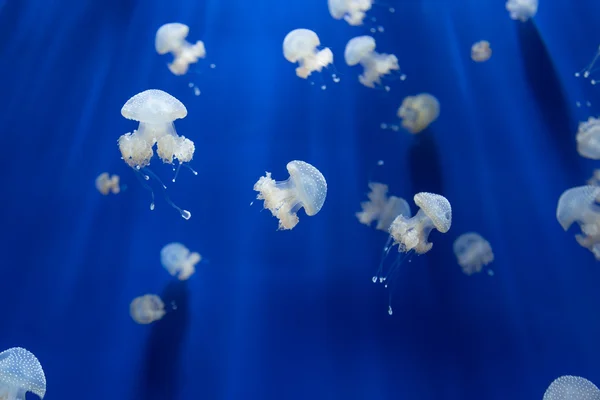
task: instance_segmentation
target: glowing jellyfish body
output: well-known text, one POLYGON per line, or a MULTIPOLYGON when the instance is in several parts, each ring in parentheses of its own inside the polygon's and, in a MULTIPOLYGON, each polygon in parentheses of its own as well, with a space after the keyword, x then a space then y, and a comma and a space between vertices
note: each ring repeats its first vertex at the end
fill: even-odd
POLYGON ((373 221, 377 221, 376 229, 387 232, 393 220, 399 215, 403 215, 407 217, 411 216, 410 208, 407 202, 402 198, 394 196, 387 197, 388 186, 384 184, 370 181, 369 186, 371 190, 368 194, 369 201, 360 203, 362 211, 355 213, 360 223, 370 226, 373 221))
POLYGON ((161 251, 161 262, 163 266, 172 276, 176 276, 180 280, 187 280, 195 271, 195 265, 202 260, 199 253, 189 251, 189 249, 180 243, 174 242, 164 246, 161 251))
POLYGON ((120 178, 118 175, 114 175, 110 176, 107 172, 101 174, 96 178, 95 183, 97 189, 101 194, 106 195, 110 193, 116 194, 120 193, 121 189, 119 185, 120 178))
POLYGON ((328 6, 330 14, 334 19, 340 20, 343 18, 349 25, 356 26, 362 25, 367 11, 371 9, 373 0, 328 0, 328 6))
POLYGON ((170 52, 173 56, 173 61, 168 66, 169 70, 176 75, 183 75, 187 73, 190 64, 197 62, 199 58, 204 58, 206 54, 204 43, 199 40, 194 45, 185 40, 189 32, 189 26, 179 23, 168 23, 163 25, 157 30, 155 38, 155 48, 158 54, 163 55, 170 52))
POLYGON ((484 62, 490 59, 492 54, 492 50, 488 41, 482 40, 472 45, 471 52, 471 57, 473 61, 478 62, 484 62))
POLYGON ((487 265, 494 260, 494 255, 490 243, 478 234, 473 232, 469 232, 458 237, 453 244, 454 253, 457 258, 459 264, 465 274, 469 275, 480 272, 483 266, 487 265))
POLYGON ((600 159, 600 119, 590 117, 587 121, 579 123, 578 131, 576 135, 577 150, 581 156, 596 160, 600 159))
POLYGON ((382 54, 375 52, 376 44, 375 39, 370 36, 360 36, 351 39, 346 46, 344 55, 346 63, 350 66, 354 66, 360 64, 364 69, 363 74, 359 75, 359 82, 365 86, 371 88, 381 84, 381 77, 399 69, 398 60, 396 56, 392 54, 382 54))
POLYGON ((139 324, 149 324, 162 318, 166 313, 164 304, 158 295, 151 294, 147 294, 135 298, 130 305, 130 315, 135 322, 139 324))
POLYGON ((558 378, 553 381, 544 393, 543 400, 600 400, 600 389, 594 384, 588 380, 582 377, 566 375, 558 378))
POLYGON ((538 0, 508 0, 505 6, 510 15, 510 19, 517 20, 524 22, 533 17, 537 13, 538 5, 538 0))
POLYGON ((333 63, 333 54, 329 48, 318 50, 318 46, 320 46, 320 41, 316 33, 307 29, 295 29, 288 33, 284 39, 283 44, 283 52, 285 59, 292 63, 297 63, 300 65, 296 69, 296 75, 301 78, 306 79, 313 72, 319 72, 325 67, 333 63))
POLYGON ((403 101, 397 112, 398 117, 402 120, 401 125, 411 133, 416 134, 422 131, 438 118, 440 111, 440 105, 437 98, 427 93, 422 93, 415 96, 407 96, 403 101))
POLYGON ((600 261, 600 207, 598 204, 600 197, 600 186, 585 186, 575 187, 567 190, 560 196, 557 207, 556 216, 558 221, 566 232, 575 221, 580 227, 582 233, 575 236, 578 243, 593 253, 596 259, 600 261))
POLYGON ((264 200, 264 208, 269 210, 279 221, 279 229, 284 230, 293 229, 299 221, 297 214, 300 208, 304 208, 305 212, 309 217, 317 214, 323 206, 327 193, 327 184, 325 178, 317 168, 303 161, 295 161, 288 162, 286 167, 290 175, 286 181, 276 181, 271 178, 272 173, 268 172, 255 183, 254 190, 258 192, 257 199, 264 200))
POLYGON ((18 347, 16 348, 11 348, 0 353, 0 398, 4 400, 26 400, 26 392, 30 392, 43 399, 46 392, 46 380, 44 372, 38 359, 30 352, 23 348, 18 347))

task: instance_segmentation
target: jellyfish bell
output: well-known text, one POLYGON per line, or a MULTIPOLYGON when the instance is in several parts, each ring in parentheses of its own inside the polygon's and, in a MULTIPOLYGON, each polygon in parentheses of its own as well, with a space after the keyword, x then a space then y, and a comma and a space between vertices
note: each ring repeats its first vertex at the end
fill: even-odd
POLYGON ((374 0, 328 0, 328 6, 330 14, 334 19, 339 20, 344 19, 350 26, 358 26, 362 25, 367 12, 371 9, 374 0))
POLYGON ((600 199, 600 187, 587 185, 568 189, 562 194, 559 199, 556 212, 556 218, 564 230, 567 231, 573 223, 577 223, 581 230, 580 234, 574 235, 580 246, 584 247, 594 254, 596 260, 600 261, 600 205, 598 204, 600 199))
POLYGON ((439 117, 440 109, 440 104, 436 97, 427 93, 423 93, 413 96, 407 96, 403 101, 397 112, 397 116, 401 119, 401 125, 412 134, 420 133, 439 117))
MULTIPOLYGON (((333 52, 328 48, 319 49, 321 44, 318 36, 314 31, 306 29, 294 29, 285 36, 283 43, 283 54, 285 59, 292 63, 298 63, 296 70, 296 75, 302 79, 306 79, 314 72, 321 72, 323 68, 327 68, 333 64, 333 52)), ((339 82, 335 73, 332 76, 335 82, 339 82)))
POLYGON ((149 324, 162 318, 166 313, 164 304, 160 297, 154 294, 148 294, 134 298, 130 305, 130 315, 135 322, 139 324, 149 324))
POLYGON ((525 22, 531 18, 534 17, 537 12, 538 8, 538 0, 507 0, 505 5, 506 9, 509 13, 511 19, 520 21, 525 22))
POLYGON ((494 255, 490 243, 477 233, 473 232, 468 232, 461 235, 454 241, 453 250, 459 264, 466 275, 471 275, 474 273, 479 273, 482 269, 482 267, 487 265, 494 260, 494 255))
POLYGON ((361 65, 363 68, 363 72, 358 78, 359 82, 366 87, 373 88, 381 86, 381 79, 385 76, 399 70, 398 60, 396 56, 392 54, 379 53, 375 51, 376 46, 376 42, 373 37, 364 35, 350 39, 346 45, 344 55, 346 63, 350 66, 361 65))
POLYGON ((106 195, 110 193, 117 194, 121 192, 121 186, 119 185, 120 179, 119 175, 114 175, 110 176, 108 173, 104 172, 97 177, 95 181, 96 188, 101 194, 106 195))
POLYGON ((578 131, 576 135, 577 149, 578 153, 583 157, 595 160, 600 159, 600 119, 591 117, 587 121, 579 122, 578 131))
POLYGON ((592 382, 582 377, 567 375, 558 378, 553 381, 546 390, 543 397, 543 400, 600 400, 600 389, 592 382))
POLYGON ((0 353, 0 398, 4 400, 25 400, 26 396, 26 392, 30 392, 43 399, 46 392, 46 380, 44 372, 38 359, 30 352, 24 348, 16 347, 4 351, 0 353))
POLYGON ((157 30, 155 38, 155 49, 159 55, 163 55, 169 53, 173 54, 173 61, 168 66, 169 70, 176 75, 183 75, 187 73, 190 64, 195 63, 201 58, 206 56, 205 44, 199 40, 194 44, 185 40, 189 32, 189 27, 181 23, 168 23, 163 25, 157 30))
POLYGON ((490 59, 492 54, 492 50, 489 42, 485 40, 481 40, 481 41, 474 43, 471 48, 471 59, 476 62, 484 62, 490 59))
POLYGON ((196 252, 190 252, 189 249, 182 244, 177 242, 173 242, 164 246, 161 251, 161 262, 164 268, 168 271, 170 275, 175 276, 180 280, 186 280, 195 273, 195 265, 200 262, 202 258, 200 254, 196 252))

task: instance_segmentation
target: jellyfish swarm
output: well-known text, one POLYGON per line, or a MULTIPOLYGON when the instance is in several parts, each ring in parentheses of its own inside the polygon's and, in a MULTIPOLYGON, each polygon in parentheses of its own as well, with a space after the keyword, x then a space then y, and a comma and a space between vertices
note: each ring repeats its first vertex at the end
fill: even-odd
MULTIPOLYGON (((593 68, 600 57, 600 46, 599 46, 597 51, 589 65, 581 71, 575 73, 575 77, 582 77, 586 79, 590 77, 593 68)), ((590 80, 591 84, 594 85, 598 83, 600 81, 593 79, 590 80)), ((588 105, 589 107, 589 103, 588 101, 588 105)))
POLYGON ((164 304, 158 295, 151 294, 147 294, 135 298, 130 305, 130 315, 135 322, 139 324, 149 324, 162 318, 165 314, 164 304))
MULTIPOLYGON (((183 163, 191 161, 195 150, 194 142, 184 136, 178 136, 173 123, 174 120, 184 118, 187 114, 187 109, 179 100, 164 91, 152 89, 137 94, 128 100, 121 110, 122 117, 139 122, 138 129, 121 136, 117 142, 123 159, 134 171, 146 189, 152 193, 151 211, 154 209, 154 194, 152 190, 144 181, 152 177, 166 190, 166 187, 155 174, 147 168, 153 156, 153 147, 156 143, 158 155, 164 163, 172 164, 175 158, 179 164, 173 182, 175 182, 179 169, 183 163), (143 175, 140 170, 147 172, 143 175)), ((191 213, 176 206, 167 195, 163 192, 168 203, 179 212, 184 219, 190 219, 191 213)))
POLYGON ((201 254, 194 252, 190 252, 188 248, 180 243, 174 242, 164 246, 161 251, 161 262, 163 266, 172 276, 176 276, 180 280, 186 280, 195 273, 195 265, 202 260, 201 254))
POLYGON ((190 64, 197 62, 199 58, 204 58, 206 54, 204 43, 199 40, 194 45, 185 40, 189 32, 189 26, 179 23, 168 23, 163 25, 157 30, 155 38, 155 48, 158 54, 163 55, 170 52, 173 56, 173 61, 168 66, 169 70, 176 75, 183 75, 187 73, 190 64))
POLYGON ((392 54, 377 53, 375 50, 376 46, 375 39, 370 36, 361 36, 350 39, 346 46, 344 55, 347 65, 354 66, 358 64, 362 65, 364 69, 363 74, 359 75, 359 82, 365 86, 371 88, 381 84, 381 77, 399 69, 398 61, 396 56, 392 54))
POLYGON ((543 400, 600 400, 600 389, 594 384, 585 378, 567 375, 558 378, 553 381, 544 393, 543 400))
POLYGON ((600 119, 590 117, 587 121, 579 123, 577 135, 576 133, 577 149, 578 153, 583 157, 596 160, 600 159, 600 119))
POLYGON ((522 22, 526 21, 532 17, 537 13, 538 5, 538 0, 508 0, 505 6, 510 15, 510 18, 514 20, 518 20, 522 22))
POLYGON ((416 134, 422 131, 438 118, 440 111, 440 105, 438 99, 427 93, 422 93, 415 96, 407 96, 403 101, 397 112, 397 116, 402 120, 401 125, 411 133, 416 134))
POLYGON ((279 230, 286 230, 293 229, 299 221, 297 214, 300 208, 304 208, 305 212, 308 216, 315 216, 321 209, 327 196, 327 183, 321 172, 313 166, 303 161, 294 160, 288 163, 286 167, 289 173, 289 178, 284 181, 276 181, 271 178, 271 174, 269 171, 254 184, 254 191, 258 191, 257 200, 264 200, 264 208, 269 210, 279 221, 279 230))
POLYGON ((483 40, 472 45, 471 52, 471 57, 473 61, 478 62, 484 62, 490 59, 492 52, 489 41, 483 40))
POLYGON ((477 233, 473 232, 468 232, 458 237, 453 244, 453 250, 459 264, 466 275, 471 275, 474 273, 479 273, 483 266, 487 265, 494 260, 494 255, 490 243, 477 233))
POLYGON ((7 400, 26 400, 26 392, 30 392, 43 399, 46 392, 46 380, 44 372, 38 359, 30 352, 22 347, 11 348, 0 353, 0 399, 7 400))
POLYGON ((367 11, 371 9, 374 0, 328 0, 328 6, 330 14, 334 19, 339 20, 344 19, 350 26, 358 26, 362 25, 367 11))
POLYGON ((581 246, 586 248, 594 254, 596 260, 600 261, 600 207, 598 203, 600 199, 600 187, 587 185, 573 188, 566 190, 559 198, 556 215, 558 221, 566 232, 575 221, 579 225, 582 233, 575 236, 576 240, 581 246))
POLYGON ((360 203, 362 210, 355 214, 360 223, 370 226, 373 221, 378 221, 375 229, 387 232, 391 224, 396 217, 401 214, 406 216, 410 216, 410 208, 405 199, 394 196, 387 196, 388 186, 382 183, 374 182, 369 182, 368 186, 371 190, 368 194, 369 201, 360 203))
POLYGON ((286 60, 292 63, 297 63, 300 65, 296 69, 296 75, 301 78, 305 79, 315 71, 319 72, 325 67, 333 63, 333 54, 329 48, 321 50, 317 49, 320 44, 320 40, 315 32, 307 29, 294 29, 285 36, 283 43, 283 53, 286 60))

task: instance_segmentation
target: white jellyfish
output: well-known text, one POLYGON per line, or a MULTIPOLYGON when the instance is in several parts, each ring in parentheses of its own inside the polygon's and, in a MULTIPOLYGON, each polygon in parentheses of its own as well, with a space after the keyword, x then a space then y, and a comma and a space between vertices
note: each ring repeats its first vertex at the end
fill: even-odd
POLYGON ((473 232, 468 232, 458 237, 453 244, 454 253, 457 258, 459 264, 466 275, 471 275, 480 272, 483 266, 487 265, 494 260, 494 255, 490 243, 477 233, 473 232))
POLYGON ((584 186, 576 187, 566 190, 559 198, 556 214, 557 220, 566 232, 575 221, 580 227, 582 233, 575 236, 578 243, 592 252, 597 260, 600 261, 600 206, 597 204, 600 199, 600 186, 584 186))
MULTIPOLYGON (((586 79, 588 79, 589 78, 596 63, 600 58, 600 46, 599 46, 590 64, 581 71, 575 73, 575 77, 582 77, 586 79)), ((600 82, 600 81, 599 81, 595 79, 591 79, 590 81, 592 85, 594 85, 600 82)), ((587 103, 588 107, 592 104, 588 101, 587 103)), ((578 107, 580 106, 579 104, 578 107)))
POLYGON ((555 379, 546 390, 543 397, 543 400, 600 400, 600 389, 595 384, 584 378, 576 376, 566 375, 555 379))
POLYGON ((296 75, 301 78, 306 79, 313 72, 321 72, 322 69, 333 63, 333 53, 328 47, 319 51, 320 42, 319 38, 315 32, 307 29, 294 29, 285 36, 283 43, 283 52, 285 59, 292 63, 297 63, 300 65, 296 69, 296 75))
POLYGON ((506 4, 506 8, 510 15, 510 19, 517 20, 524 22, 533 17, 537 13, 538 5, 538 0, 507 0, 506 4))
POLYGON ((492 54, 492 50, 488 41, 483 40, 473 44, 471 48, 471 57, 473 61, 478 62, 484 62, 490 59, 492 54))
POLYGON ((149 324, 162 318, 166 313, 164 304, 159 296, 152 294, 147 294, 135 298, 130 305, 130 315, 135 322, 139 324, 149 324))
POLYGON ((273 216, 279 219, 279 230, 288 230, 294 228, 300 220, 296 213, 303 207, 307 216, 313 216, 320 211, 325 201, 327 193, 327 183, 321 172, 313 166, 303 161, 294 160, 288 163, 286 167, 290 175, 286 181, 276 181, 271 178, 272 173, 268 172, 255 183, 254 190, 258 192, 257 199, 264 200, 264 208, 270 210, 273 216))
POLYGON ((118 175, 114 175, 110 176, 108 173, 104 172, 97 177, 95 181, 96 188, 101 194, 106 195, 110 193, 116 194, 120 193, 121 189, 119 184, 120 178, 118 175))
POLYGON ((328 6, 330 14, 333 18, 339 20, 343 18, 349 25, 356 26, 362 25, 367 11, 371 9, 374 0, 328 0, 328 6))
POLYGON ((46 380, 44 372, 38 359, 30 352, 22 347, 11 348, 0 353, 0 399, 7 400, 26 400, 26 392, 30 392, 43 399, 46 392, 46 380))
POLYGON ((360 223, 370 226, 373 221, 377 221, 376 229, 387 232, 393 220, 399 215, 403 215, 407 217, 411 216, 410 208, 405 199, 394 196, 387 197, 388 186, 384 184, 376 182, 369 182, 369 187, 371 190, 368 194, 369 201, 360 203, 362 210, 355 214, 360 223))
POLYGON ((158 54, 163 55, 167 53, 172 53, 173 57, 173 62, 168 65, 169 70, 176 75, 183 75, 187 73, 190 64, 197 62, 199 58, 204 58, 206 54, 204 43, 198 40, 194 45, 185 40, 189 32, 189 26, 179 23, 168 23, 163 25, 157 30, 155 40, 155 48, 158 54))
POLYGON ((195 265, 203 259, 200 254, 196 252, 190 252, 188 248, 181 243, 173 242, 164 246, 161 251, 161 262, 163 266, 172 276, 176 276, 180 280, 187 280, 191 275, 195 273, 195 265))
POLYGON ((436 97, 427 93, 422 93, 415 96, 407 96, 403 101, 397 112, 398 117, 402 120, 401 125, 411 133, 416 134, 422 131, 438 118, 440 111, 440 104, 436 97))
POLYGON ((577 146, 577 150, 581 156, 596 160, 600 159, 600 119, 591 117, 587 121, 579 122, 578 131, 576 135, 577 146))
POLYGON ((344 55, 346 63, 350 66, 354 66, 358 64, 362 65, 364 69, 363 74, 359 75, 359 82, 365 86, 371 88, 381 84, 381 77, 394 71, 399 70, 398 60, 396 56, 392 54, 378 53, 375 51, 376 45, 375 39, 370 36, 361 36, 350 39, 346 46, 344 55))

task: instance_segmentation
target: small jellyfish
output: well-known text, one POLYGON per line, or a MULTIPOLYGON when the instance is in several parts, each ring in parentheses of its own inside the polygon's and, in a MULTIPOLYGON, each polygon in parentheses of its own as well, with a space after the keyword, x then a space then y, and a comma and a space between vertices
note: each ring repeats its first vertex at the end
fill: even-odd
POLYGON ((537 13, 538 5, 538 0, 507 0, 506 4, 506 8, 510 15, 510 19, 517 20, 524 22, 533 17, 537 13))
POLYGON ((416 134, 422 131, 438 118, 440 111, 440 105, 437 98, 427 93, 422 93, 415 96, 407 96, 403 101, 397 112, 397 116, 402 119, 402 126, 411 133, 416 134))
POLYGON ((43 399, 46 392, 46 380, 44 372, 38 359, 30 352, 22 347, 11 348, 0 353, 0 399, 7 400, 26 400, 26 392, 30 392, 43 399))
POLYGON ((566 232, 575 221, 579 225, 582 233, 575 236, 576 240, 582 247, 586 248, 594 254, 596 260, 600 261, 600 207, 598 203, 600 196, 600 186, 585 186, 575 187, 567 190, 560 196, 557 207, 556 216, 559 223, 566 232))
POLYGON ((457 258, 459 264, 466 275, 471 275, 474 273, 479 273, 483 266, 487 265, 494 260, 494 255, 490 243, 478 234, 473 232, 469 232, 461 235, 455 241, 453 245, 454 254, 457 258))
POLYGON ((339 20, 343 18, 350 26, 358 26, 362 25, 367 11, 371 9, 374 0, 328 0, 328 6, 330 14, 334 19, 339 20))
POLYGON ((313 72, 321 72, 322 69, 333 63, 333 53, 328 47, 318 51, 320 44, 319 38, 315 32, 307 29, 295 29, 288 33, 284 39, 283 44, 283 52, 285 59, 292 63, 297 63, 300 65, 296 69, 296 75, 301 78, 306 79, 313 72))
POLYGON ((358 64, 362 65, 364 69, 363 74, 359 76, 359 82, 365 86, 371 88, 381 84, 381 77, 399 69, 398 60, 396 56, 392 54, 378 53, 375 51, 376 45, 375 39, 370 36, 360 36, 351 39, 346 46, 344 55, 346 63, 350 66, 354 66, 358 64))
POLYGON ((492 54, 492 50, 488 41, 482 40, 472 45, 471 52, 471 57, 473 61, 478 62, 484 62, 490 59, 492 54))
POLYGON ((594 384, 585 378, 567 375, 555 379, 546 390, 543 397, 543 400, 600 400, 600 389, 594 384))
POLYGON ((360 223, 370 226, 373 221, 377 220, 376 229, 387 232, 392 222, 398 215, 411 216, 410 208, 405 199, 394 196, 387 197, 388 186, 384 184, 375 182, 369 182, 369 187, 371 190, 368 194, 369 201, 360 203, 362 211, 355 214, 360 223))
POLYGON ((580 155, 586 158, 597 160, 600 159, 600 119, 591 117, 587 121, 579 123, 578 131, 576 135, 577 146, 577 150, 580 155))
POLYGON ((204 58, 206 54, 204 43, 199 40, 194 45, 185 40, 189 32, 189 26, 179 23, 168 23, 163 25, 157 30, 155 40, 155 47, 158 54, 163 55, 167 53, 172 53, 173 57, 172 63, 168 64, 169 70, 176 75, 183 75, 187 73, 190 64, 197 62, 199 58, 204 58))
POLYGON ((327 193, 327 183, 321 172, 313 166, 303 161, 294 160, 288 163, 286 167, 290 175, 286 181, 276 181, 271 178, 271 174, 269 171, 254 184, 254 191, 258 191, 257 200, 264 200, 264 208, 269 210, 279 221, 279 230, 286 230, 293 229, 299 221, 297 214, 300 208, 304 208, 305 212, 308 216, 313 216, 319 212, 325 201, 327 193))
POLYGON ((130 305, 130 315, 135 322, 139 324, 149 324, 162 318, 166 313, 164 304, 158 295, 151 294, 147 294, 135 298, 130 305))
POLYGON ((95 183, 97 189, 101 194, 106 195, 110 193, 116 194, 120 193, 121 189, 119 185, 120 177, 117 175, 108 176, 110 175, 108 173, 104 172, 97 177, 95 183))
POLYGON ((188 251, 190 250, 181 243, 173 242, 175 243, 170 243, 164 246, 161 251, 161 262, 164 268, 168 271, 170 275, 175 276, 180 280, 187 280, 191 275, 195 273, 195 265, 200 262, 202 257, 199 253, 188 251))

